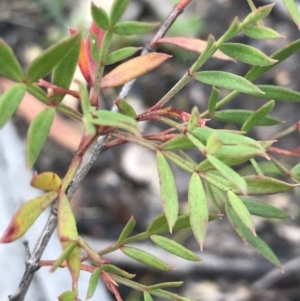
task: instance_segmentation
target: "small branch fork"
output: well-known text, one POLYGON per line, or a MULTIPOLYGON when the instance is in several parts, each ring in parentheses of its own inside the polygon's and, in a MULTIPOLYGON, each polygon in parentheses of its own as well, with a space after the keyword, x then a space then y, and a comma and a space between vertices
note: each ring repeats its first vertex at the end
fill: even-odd
MULTIPOLYGON (((39 268, 38 264, 47 245, 57 225, 57 221, 56 210, 52 210, 50 215, 35 247, 31 254, 27 245, 26 246, 26 268, 19 286, 17 293, 9 296, 9 301, 23 301, 32 281, 35 271, 39 268)), ((95 161, 99 154, 103 152, 106 148, 106 136, 102 136, 94 141, 92 139, 89 147, 84 155, 82 162, 72 181, 72 182, 67 191, 68 198, 71 199, 75 192, 78 188, 80 183, 85 177, 92 165, 95 161)), ((157 41, 165 35, 169 28, 192 0, 180 0, 163 23, 150 43, 143 48, 142 55, 155 51, 157 45, 157 41)), ((124 85, 120 93, 119 98, 126 98, 136 80, 133 80, 124 85)), ((115 287, 114 287, 113 292, 118 300, 122 300, 115 287)), ((116 111, 118 107, 114 106, 111 110, 116 111)), ((56 86, 55 92, 66 92, 58 90, 56 86)), ((42 82, 41 85, 46 86, 46 82, 42 82)), ((67 94, 71 94, 69 90, 67 94)), ((50 89, 54 87, 51 85, 50 89)))

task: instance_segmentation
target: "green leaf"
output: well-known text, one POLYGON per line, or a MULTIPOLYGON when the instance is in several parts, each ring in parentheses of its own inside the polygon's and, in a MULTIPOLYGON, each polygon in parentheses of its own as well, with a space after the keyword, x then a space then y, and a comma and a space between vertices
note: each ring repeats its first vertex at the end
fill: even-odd
POLYGON ((189 149, 194 147, 194 144, 184 135, 179 135, 176 137, 171 139, 166 142, 161 144, 160 147, 161 149, 166 150, 178 150, 189 149))
POLYGON ((66 291, 63 293, 59 296, 58 295, 58 300, 61 301, 73 301, 76 297, 76 293, 73 291, 66 291))
POLYGON ((146 265, 160 270, 167 271, 171 270, 171 267, 169 266, 158 258, 151 254, 142 250, 133 247, 129 247, 128 246, 120 248, 121 251, 129 257, 130 257, 146 265))
POLYGON ((186 259, 190 261, 198 261, 201 259, 197 256, 193 253, 193 252, 171 239, 163 237, 164 236, 155 235, 151 235, 150 238, 155 244, 165 250, 182 258, 186 259))
POLYGON ((98 118, 92 118, 92 123, 98 125, 109 126, 118 128, 126 130, 134 134, 138 133, 137 132, 137 122, 131 117, 115 112, 103 110, 99 110, 95 112, 94 111, 93 115, 98 118))
POLYGON ((114 0, 114 2, 111 9, 110 16, 111 24, 113 25, 117 22, 118 22, 121 17, 124 13, 129 4, 130 0, 114 0))
POLYGON ((46 141, 50 131, 52 124, 54 120, 55 112, 54 108, 49 107, 42 111, 34 118, 29 127, 27 135, 26 151, 27 163, 27 169, 33 166, 37 159, 43 146, 46 141))
POLYGON ((95 62, 99 62, 100 52, 99 54, 98 43, 98 39, 97 35, 93 32, 91 31, 88 38, 89 38, 90 46, 90 52, 92 56, 92 58, 95 62))
POLYGON ((206 143, 206 142, 208 138, 212 133, 216 133, 221 140, 224 145, 247 145, 255 147, 259 149, 262 149, 261 145, 256 141, 246 136, 241 135, 242 132, 234 132, 223 130, 215 130, 210 128, 204 127, 197 127, 199 128, 195 128, 192 132, 193 135, 198 138, 201 142, 206 143))
POLYGON ((294 22, 297 26, 300 31, 300 13, 297 5, 295 1, 296 0, 283 0, 283 2, 290 16, 294 22))
POLYGON ((109 17, 106 12, 102 7, 98 7, 92 2, 91 10, 91 14, 94 22, 96 23, 98 27, 106 31, 108 31, 110 26, 110 22, 109 17))
POLYGON ((23 84, 15 84, 3 93, 0 98, 0 129, 4 126, 6 122, 10 119, 17 109, 23 98, 25 94, 26 90, 26 86, 23 84))
POLYGON ((262 40, 275 39, 282 38, 284 37, 272 29, 267 27, 257 26, 246 26, 242 28, 245 34, 250 37, 256 39, 262 40))
POLYGON ((244 20, 242 23, 242 25, 243 27, 250 24, 258 21, 268 16, 273 8, 275 4, 269 4, 271 5, 266 5, 258 8, 250 13, 244 20))
POLYGON ((206 148, 207 152, 207 153, 212 154, 216 154, 221 148, 223 144, 222 143, 222 142, 216 133, 212 133, 207 140, 206 148))
MULTIPOLYGON (((234 123, 240 125, 241 125, 255 112, 253 111, 247 110, 231 109, 227 109, 229 110, 225 110, 217 111, 213 112, 213 118, 219 121, 227 123, 234 123)), ((264 117, 258 121, 257 126, 269 126, 276 125, 281 123, 281 121, 276 119, 269 116, 264 117)))
POLYGON ((199 173, 199 175, 203 180, 207 182, 221 190, 226 191, 230 190, 232 189, 232 185, 231 182, 228 181, 216 174, 211 172, 203 172, 199 173))
POLYGON ((80 43, 81 39, 81 32, 74 35, 63 40, 49 48, 39 56, 29 65, 27 75, 27 79, 28 83, 34 82, 44 77, 52 71, 60 62, 64 60, 71 51, 75 48, 77 48, 80 43))
MULTIPOLYGON (((249 175, 251 176, 247 176, 243 177, 247 184, 248 190, 248 194, 251 195, 266 195, 279 193, 288 191, 298 186, 297 184, 292 184, 281 181, 270 177, 255 175, 249 175)), ((236 193, 239 192, 235 189, 232 191, 236 193)))
POLYGON ((118 239, 117 243, 120 245, 122 245, 126 239, 130 234, 134 228, 136 224, 136 222, 133 216, 131 216, 131 217, 122 231, 118 239))
POLYGON ((281 268, 281 264, 276 256, 267 244, 258 236, 254 236, 250 230, 246 228, 246 227, 234 211, 230 206, 226 205, 225 207, 227 215, 234 228, 239 235, 245 240, 251 244, 259 253, 272 263, 278 267, 281 268))
POLYGON ((194 145, 196 147, 200 150, 201 153, 205 154, 206 152, 206 148, 204 144, 200 141, 200 139, 192 134, 188 132, 186 134, 187 137, 194 145))
POLYGON ((136 276, 135 274, 131 274, 124 270, 123 270, 116 266, 111 264, 102 264, 101 267, 103 270, 108 272, 111 273, 124 277, 128 279, 131 279, 135 277, 136 276))
POLYGON ((226 89, 239 91, 242 92, 251 94, 256 93, 263 93, 259 88, 246 79, 240 76, 226 72, 220 71, 202 71, 197 73, 193 74, 193 77, 197 80, 206 84, 208 84, 214 86, 221 87, 226 89))
POLYGON ((126 47, 119 49, 110 53, 107 57, 105 61, 105 65, 110 65, 125 59, 133 55, 138 51, 142 49, 141 47, 126 47))
POLYGON ((227 194, 228 200, 230 205, 239 218, 247 228, 248 229, 256 236, 255 228, 250 214, 247 208, 240 198, 234 193, 232 191, 228 191, 227 194))
POLYGON ((235 59, 251 65, 266 66, 272 65, 278 61, 275 60, 270 58, 262 52, 259 50, 251 46, 243 44, 237 43, 226 43, 221 45, 219 49, 225 54, 235 59))
POLYGON ((43 103, 47 105, 51 105, 52 100, 48 97, 47 92, 35 84, 33 83, 27 85, 27 92, 29 93, 39 100, 43 103))
POLYGON ((270 85, 258 85, 258 87, 266 94, 256 94, 255 96, 260 98, 267 99, 272 99, 277 101, 290 102, 300 102, 300 93, 283 87, 270 85))
POLYGON ((116 24, 113 28, 113 33, 123 36, 136 35, 140 35, 145 34, 156 28, 156 27, 160 25, 160 23, 158 22, 154 22, 150 23, 146 22, 130 21, 120 23, 116 24))
MULTIPOLYGON (((222 161, 224 163, 229 166, 232 166, 240 164, 245 162, 253 158, 254 157, 259 156, 266 157, 266 153, 264 151, 254 148, 250 146, 241 145, 233 146, 223 145, 219 151, 215 155, 215 157, 222 161)), ((215 169, 208 159, 206 159, 201 162, 196 168, 197 171, 206 171, 210 170, 215 169)))
MULTIPOLYGON (((156 234, 167 233, 169 230, 167 221, 165 216, 164 214, 155 218, 148 227, 147 229, 147 233, 150 234, 156 234)), ((182 215, 180 216, 179 216, 174 226, 173 230, 179 230, 187 228, 190 228, 190 219, 188 215, 182 215)), ((211 214, 209 216, 209 221, 211 221, 215 220, 218 216, 211 214)))
POLYGON ((197 107, 194 107, 192 110, 190 117, 188 121, 187 128, 188 131, 192 131, 197 125, 198 127, 198 123, 200 116, 199 112, 197 107))
POLYGON ((1 39, 0 40, 0 74, 1 74, 5 77, 12 79, 13 81, 20 82, 22 81, 24 77, 22 69, 11 48, 1 39))
POLYGON ((223 44, 224 42, 232 38, 238 34, 241 30, 241 29, 238 18, 236 17, 235 17, 229 28, 227 30, 220 38, 217 42, 216 45, 219 49, 223 44))
POLYGON ((44 210, 54 201, 58 194, 56 191, 51 191, 38 197, 32 199, 23 204, 17 211, 12 218, 0 241, 0 243, 8 243, 13 241, 24 235, 31 226, 44 210))
POLYGON ((176 186, 173 174, 171 169, 165 157, 162 153, 158 151, 157 154, 156 161, 160 184, 160 192, 162 200, 164 212, 167 219, 170 231, 172 233, 173 226, 174 226, 178 217, 179 208, 177 192, 176 186))
POLYGON ((144 290, 143 294, 144 300, 145 301, 153 301, 153 299, 149 292, 148 292, 144 290))
POLYGON ((193 233, 196 239, 200 246, 201 252, 203 249, 203 245, 205 238, 207 230, 209 214, 208 209, 204 188, 201 179, 197 173, 193 173, 190 180, 188 191, 189 214, 190 218, 190 222, 193 233))
POLYGON ((87 295, 86 300, 92 298, 95 292, 99 281, 100 273, 101 271, 99 267, 97 267, 93 272, 90 278, 89 283, 87 295))
MULTIPOLYGON (((78 235, 75 218, 69 201, 65 193, 61 192, 58 198, 58 203, 57 226, 58 232, 61 243, 64 250, 66 249, 78 239, 78 235)), ((81 253, 80 249, 77 245, 74 249, 66 259, 67 263, 72 279, 72 287, 75 288, 77 287, 78 280, 81 268, 81 253)))
MULTIPOLYGON (((81 41, 78 37, 74 42, 74 45, 71 46, 71 49, 61 62, 53 69, 52 79, 52 83, 57 86, 67 89, 69 89, 71 82, 72 82, 77 65, 78 60, 80 51, 81 41)), ((55 94, 51 97, 56 100, 56 104, 61 102, 65 95, 59 94, 55 94)))
POLYGON ((212 89, 208 103, 208 107, 209 113, 215 112, 214 111, 219 98, 220 91, 213 86, 212 89))
POLYGON ((252 199, 241 197, 241 199, 248 210, 252 215, 260 216, 266 218, 276 218, 281 219, 290 218, 290 215, 285 211, 277 208, 273 206, 266 203, 263 203, 259 201, 252 199))
POLYGON ((262 106, 251 115, 250 115, 244 123, 241 129, 241 130, 246 132, 250 131, 253 127, 257 126, 260 120, 262 119, 274 108, 275 102, 274 100, 271 100, 262 106))
POLYGON ((70 255, 73 251, 75 248, 77 244, 74 242, 75 243, 70 243, 63 251, 63 252, 55 262, 52 267, 51 266, 50 272, 55 272, 57 268, 61 266, 63 263, 70 255))
POLYGON ((209 34, 206 46, 204 50, 199 57, 195 63, 195 64, 197 67, 198 70, 209 58, 213 56, 213 55, 217 50, 217 48, 215 44, 215 38, 210 34, 209 34))
POLYGON ((291 178, 298 180, 300 180, 300 164, 295 165, 290 171, 290 174, 291 178))
POLYGON ((244 179, 237 173, 220 160, 213 156, 208 154, 207 158, 214 167, 239 190, 239 192, 243 194, 247 194, 247 185, 244 179))
POLYGON ((160 283, 148 286, 147 287, 148 290, 160 289, 174 287, 178 287, 182 285, 183 283, 183 281, 178 281, 174 282, 168 282, 160 283))
POLYGON ((300 48, 300 39, 294 41, 276 52, 272 55, 270 57, 278 61, 273 65, 271 66, 253 66, 246 75, 246 79, 252 81, 256 79, 267 72, 269 70, 292 55, 294 53, 300 48))
POLYGON ((122 99, 117 99, 115 102, 119 110, 119 112, 125 115, 133 118, 137 115, 133 107, 126 101, 122 99))

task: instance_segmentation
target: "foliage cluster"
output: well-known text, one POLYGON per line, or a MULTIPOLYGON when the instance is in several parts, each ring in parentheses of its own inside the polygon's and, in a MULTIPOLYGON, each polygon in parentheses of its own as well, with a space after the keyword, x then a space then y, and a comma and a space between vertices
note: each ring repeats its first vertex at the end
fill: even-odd
MULTIPOLYGON (((4 126, 17 109, 27 91, 48 107, 36 116, 30 125, 27 136, 27 167, 31 168, 36 161, 49 133, 55 114, 62 113, 82 123, 84 134, 67 172, 63 179, 51 171, 35 174, 30 184, 47 192, 27 202, 16 212, 1 239, 1 243, 9 243, 21 237, 48 206, 57 206, 57 227, 63 251, 60 257, 46 262, 38 261, 39 266, 51 266, 51 271, 67 266, 72 280, 72 288, 58 296, 61 301, 78 300, 78 278, 81 270, 92 273, 86 299, 91 298, 100 279, 105 282, 117 300, 122 300, 117 289, 119 283, 143 292, 145 301, 152 300, 152 296, 177 300, 192 300, 172 293, 167 289, 180 286, 182 282, 159 283, 148 287, 132 280, 135 276, 110 263, 103 256, 118 249, 128 256, 150 267, 165 271, 172 270, 170 266, 151 254, 131 246, 133 242, 149 239, 157 246, 186 260, 195 261, 200 260, 193 252, 162 234, 190 227, 202 251, 209 222, 225 214, 236 232, 268 260, 280 269, 280 263, 273 251, 256 233, 251 215, 255 215, 267 218, 288 218, 287 213, 268 204, 255 200, 253 196, 275 194, 291 190, 299 184, 300 164, 289 170, 271 156, 273 140, 257 141, 246 134, 256 126, 272 126, 282 122, 269 115, 277 101, 296 102, 300 101, 300 93, 278 86, 252 84, 255 80, 289 57, 300 48, 300 39, 293 42, 269 56, 252 46, 228 41, 242 33, 254 39, 266 40, 283 38, 280 34, 264 26, 262 20, 270 14, 273 4, 257 8, 248 0, 252 10, 242 22, 236 17, 222 36, 216 40, 211 34, 206 41, 183 37, 163 37, 169 26, 191 1, 180 0, 158 31, 156 36, 142 54, 119 64, 115 69, 104 75, 105 67, 127 59, 139 51, 142 47, 127 47, 111 52, 110 48, 113 36, 142 35, 154 29, 160 24, 131 21, 119 22, 130 0, 115 0, 110 14, 92 3, 91 10, 93 20, 88 37, 83 39, 80 30, 70 29, 71 36, 50 47, 32 62, 25 74, 10 47, 4 41, 0 40, 0 74, 17 82, 0 97, 0 127, 4 126), (164 214, 155 218, 144 232, 134 235, 130 235, 135 226, 134 216, 129 220, 115 244, 103 250, 92 250, 78 234, 75 219, 69 201, 76 176, 80 174, 85 154, 98 143, 102 145, 101 151, 128 142, 137 144, 155 152, 164 214), (154 51, 161 43, 169 43, 188 50, 201 53, 194 63, 170 91, 144 112, 137 114, 134 109, 125 99, 134 80, 171 59, 170 55, 154 51), (172 98, 191 80, 212 86, 206 110, 200 114, 196 106, 190 114, 171 106, 172 98), (169 161, 191 174, 188 191, 189 214, 181 215, 174 178, 169 161), (252 66, 244 77, 219 70, 201 71, 201 67, 211 58, 241 61, 252 66), (258 99, 268 101, 255 111, 245 110, 220 110, 240 93, 247 93, 258 99), (101 110, 100 90, 125 85, 127 92, 123 89, 112 111, 101 110), (149 135, 141 135, 137 125, 141 121, 158 121, 168 126, 167 130, 149 135), (271 161, 288 180, 283 181, 265 175, 257 159, 271 161), (240 125, 240 131, 213 129, 206 125, 208 118, 240 125), (67 93, 81 100, 82 114, 63 104, 62 99, 67 93), (78 63, 86 82, 78 82, 79 92, 68 90, 78 63), (243 177, 232 167, 246 162, 253 165, 255 173, 243 177), (185 150, 196 148, 205 157, 201 162, 195 162, 185 150), (229 94, 220 99, 220 88, 231 90, 229 94), (51 83, 42 79, 52 73, 51 83), (84 262, 93 262, 92 266, 84 262)), ((284 0, 294 21, 299 25, 299 14, 294 1, 284 0)))

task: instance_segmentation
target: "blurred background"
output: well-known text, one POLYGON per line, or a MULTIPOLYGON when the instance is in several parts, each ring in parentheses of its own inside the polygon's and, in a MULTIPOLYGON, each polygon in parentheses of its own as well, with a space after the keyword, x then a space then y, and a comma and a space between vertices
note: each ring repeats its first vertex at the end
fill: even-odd
MULTIPOLYGON (((284 275, 270 264, 237 236, 226 218, 215 220, 209 224, 208 233, 203 252, 199 253, 199 247, 189 230, 178 231, 172 237, 197 253, 203 259, 198 264, 187 262, 158 249, 148 241, 134 245, 157 255, 177 270, 168 273, 150 269, 126 257, 119 251, 106 256, 122 268, 137 274, 136 280, 148 285, 160 282, 184 280, 184 285, 173 291, 187 297, 207 301, 249 301, 253 300, 286 301, 300 300, 300 240, 299 190, 262 198, 267 202, 289 212, 294 218, 285 220, 268 220, 254 217, 257 232, 271 247, 284 265, 284 275)), ((128 144, 107 151, 101 154, 71 201, 76 217, 80 234, 98 250, 114 243, 129 218, 133 215, 137 222, 135 233, 143 232, 152 219, 162 211, 155 160, 155 154, 138 146, 128 144)), ((0 0, 0 37, 11 46, 25 69, 31 61, 45 49, 63 37, 68 36, 68 27, 82 28, 86 34, 90 23, 90 0, 39 0, 0 0)), ((197 37, 205 40, 210 33, 219 38, 229 26, 236 15, 241 21, 250 11, 246 0, 223 0, 201 1, 194 0, 171 28, 167 35, 197 37)), ((173 58, 155 70, 138 79, 127 99, 138 113, 157 102, 181 77, 196 59, 198 55, 170 46, 160 46, 158 51, 172 54, 173 58)), ((43 107, 28 94, 9 127, 10 132, 0 131, 0 136, 16 136, 20 144, 0 139, 0 153, 7 154, 0 163, 2 178, 5 184, 0 195, 0 206, 4 207, 16 186, 16 179, 23 171, 22 167, 11 170, 12 163, 20 159, 20 166, 25 163, 11 149, 22 149, 23 154, 28 124, 43 107)), ((63 176, 67 169, 80 138, 81 126, 60 115, 35 167, 38 172, 51 170, 63 176)), ((299 32, 286 13, 282 4, 279 0, 269 17, 264 21, 265 25, 279 32, 285 39, 266 41, 254 40, 240 34, 234 41, 254 46, 269 55, 299 37, 299 32)), ((123 20, 164 21, 177 0, 132 0, 123 20)), ((273 69, 255 83, 275 84, 300 91, 299 62, 300 54, 296 53, 282 64, 273 69)), ((257 127, 248 134, 257 139, 267 139, 299 121, 299 103, 277 103, 271 115, 286 122, 280 125, 269 127, 257 127)), ((196 105, 200 112, 206 109, 211 87, 192 81, 172 100, 171 105, 188 112, 196 105)), ((243 75, 251 68, 246 64, 211 59, 201 70, 220 70, 243 75)), ((190 175, 173 165, 182 212, 187 211, 187 188, 190 175)), ((127 46, 143 46, 151 40, 153 33, 143 36, 115 37, 111 50, 127 46)), ((254 110, 261 106, 264 102, 249 95, 241 94, 225 108, 236 108, 254 110)), ((15 209, 34 194, 29 186, 30 175, 22 179, 22 190, 14 198, 15 209)), ((278 142, 275 146, 290 149, 299 147, 299 132, 295 131, 278 142)), ((104 107, 110 108, 120 89, 104 89, 102 96, 104 107)), ((120 292, 126 301, 142 300, 142 294, 120 285, 120 292)), ((162 125, 148 122, 140 124, 144 134, 162 130, 162 125)), ((211 119, 206 125, 215 128, 239 129, 234 125, 221 123, 211 119)), ((287 167, 299 163, 299 158, 277 156, 287 167)), ((13 84, 7 80, 0 77, 0 93, 13 84)), ((66 96, 65 103, 79 109, 78 101, 66 96)), ((251 172, 246 164, 236 168, 245 174, 251 172)), ((110 1, 98 1, 94 3, 109 9, 110 1)), ((256 6, 271 4, 270 0, 253 1, 256 6)), ((5 280, 0 279, 0 292, 5 286, 5 280)), ((266 166, 266 171, 275 175, 270 166, 266 166)), ((227 95, 228 91, 221 90, 221 96, 227 95)), ((2 233, 10 219, 6 216, 7 223, 3 227, 2 233)), ((75 77, 80 79, 81 73, 77 72, 75 77)), ((0 251, 6 252, 1 245, 0 251)), ((108 71, 115 66, 109 66, 108 71)))

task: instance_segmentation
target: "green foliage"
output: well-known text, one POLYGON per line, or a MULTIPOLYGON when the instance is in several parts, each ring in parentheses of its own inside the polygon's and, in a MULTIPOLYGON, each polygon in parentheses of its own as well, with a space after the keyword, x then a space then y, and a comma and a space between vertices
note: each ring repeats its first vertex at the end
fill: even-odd
MULTIPOLYGON (((64 178, 60 179, 55 172, 47 171, 33 177, 31 185, 48 192, 27 202, 16 212, 1 239, 1 243, 11 242, 24 235, 41 213, 57 199, 57 227, 63 250, 59 258, 51 262, 51 272, 60 267, 68 267, 72 281, 72 291, 67 291, 58 296, 59 300, 75 300, 78 296, 78 279, 81 270, 86 268, 91 274, 86 300, 93 297, 98 281, 104 281, 119 301, 117 284, 121 284, 142 292, 145 301, 151 301, 154 295, 165 299, 192 300, 169 292, 169 288, 181 286, 181 281, 159 283, 148 286, 132 281, 135 275, 127 272, 100 257, 118 249, 129 257, 149 267, 165 271, 173 269, 159 258, 129 244, 149 239, 158 247, 187 260, 198 261, 199 257, 172 238, 165 238, 163 234, 190 228, 202 251, 209 223, 224 213, 240 237, 251 244, 259 253, 276 266, 280 267, 280 262, 272 250, 255 232, 252 215, 268 218, 290 218, 288 213, 264 202, 251 199, 251 195, 263 196, 286 192, 299 185, 300 177, 299 163, 288 169, 278 160, 271 158, 270 149, 275 140, 258 141, 245 133, 258 126, 273 126, 283 122, 272 117, 272 111, 277 101, 300 102, 300 92, 275 85, 256 85, 252 82, 282 62, 300 49, 300 40, 293 41, 270 56, 251 46, 227 41, 239 35, 245 34, 251 38, 263 40, 281 38, 280 34, 262 24, 262 20, 270 14, 274 4, 253 9, 241 23, 237 16, 217 42, 211 33, 206 41, 184 37, 163 37, 160 30, 158 40, 153 40, 150 44, 153 49, 160 43, 170 43, 186 50, 201 53, 190 68, 166 94, 151 107, 138 114, 122 94, 114 101, 119 112, 105 110, 100 107, 99 95, 101 90, 126 84, 125 90, 130 88, 134 80, 160 66, 172 56, 163 53, 142 51, 143 55, 120 63, 136 53, 142 47, 126 47, 109 52, 114 35, 142 35, 154 29, 160 24, 155 22, 119 21, 129 4, 129 0, 115 0, 109 14, 92 3, 91 10, 93 21, 88 39, 84 41, 78 32, 52 46, 30 63, 26 77, 11 49, 4 41, 0 40, 0 74, 17 82, 0 97, 0 128, 14 115, 27 90, 47 107, 30 124, 27 137, 27 167, 33 167, 47 138, 57 111, 82 123, 85 130, 77 151, 64 178), (132 234, 136 224, 135 217, 131 217, 114 244, 102 250, 93 250, 78 235, 75 218, 67 194, 70 186, 82 163, 82 159, 100 136, 108 136, 103 149, 130 142, 155 152, 163 214, 156 217, 144 232, 132 234), (173 97, 190 82, 195 80, 201 85, 211 85, 211 92, 205 112, 200 113, 196 106, 191 112, 185 112, 172 106, 173 97), (220 70, 201 70, 202 66, 211 58, 241 61, 252 66, 245 77, 220 70), (187 189, 188 214, 182 214, 172 167, 169 162, 192 175, 187 189), (269 100, 265 104, 257 106, 256 110, 220 109, 240 93, 246 93, 254 98, 269 100), (138 121, 161 122, 169 130, 145 136, 139 131, 138 121), (241 130, 215 129, 205 125, 209 118, 238 125, 241 130), (82 114, 60 102, 66 94, 71 94, 81 100, 82 114), (79 82, 79 93, 69 90, 77 63, 87 83, 79 82), (265 176, 261 166, 269 160, 277 167, 276 171, 286 180, 265 176), (243 164, 252 166, 252 173, 243 177, 236 166, 243 164), (104 76, 105 66, 117 63, 119 65, 104 76), (222 98, 219 88, 232 91, 222 98), (191 158, 186 149, 191 149, 199 155, 191 158), (52 72, 51 83, 41 79, 52 72), (51 89, 53 93, 48 94, 40 86, 51 89), (216 214, 212 213, 208 202, 212 203, 216 214), (88 260, 93 264, 88 266, 83 263, 88 260), (82 249, 87 257, 81 256, 82 249)), ((299 26, 299 13, 295 6, 295 1, 283 1, 295 23, 299 26)), ((297 128, 293 127, 278 134, 280 138, 297 128)), ((180 13, 175 9, 169 18, 180 13)), ((167 29, 168 23, 162 27, 167 29)))

